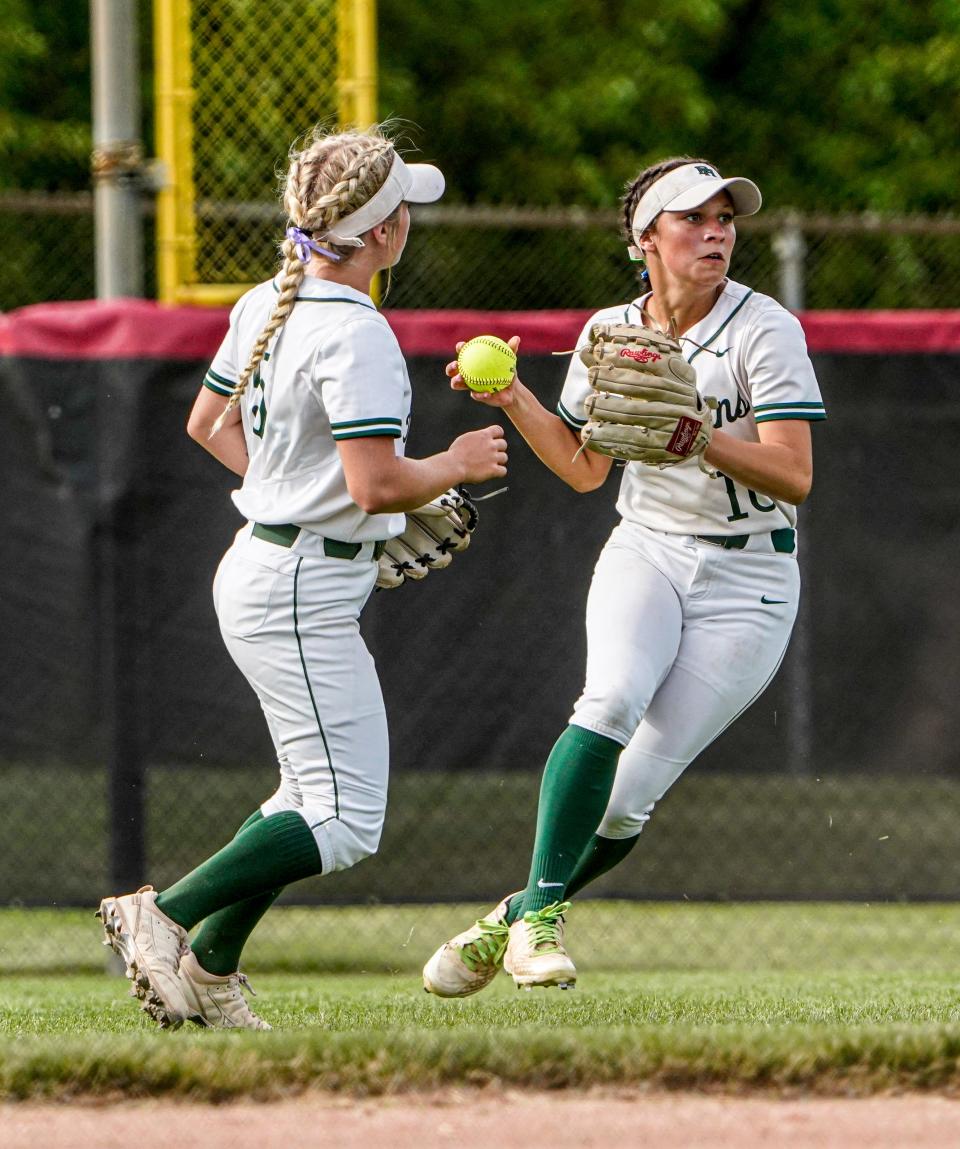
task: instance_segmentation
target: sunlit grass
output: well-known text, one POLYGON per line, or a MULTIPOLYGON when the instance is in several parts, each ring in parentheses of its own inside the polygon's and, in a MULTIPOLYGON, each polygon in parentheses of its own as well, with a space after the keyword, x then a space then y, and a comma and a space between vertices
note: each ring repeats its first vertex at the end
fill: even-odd
POLYGON ((530 1087, 644 1083, 732 1088, 800 1087, 823 1091, 960 1087, 960 988, 952 958, 960 949, 960 911, 954 906, 879 906, 632 904, 595 902, 575 906, 567 936, 580 973, 576 990, 517 991, 505 973, 474 998, 444 1001, 422 992, 419 967, 438 942, 475 916, 478 907, 385 907, 345 910, 276 909, 244 961, 257 992, 253 1007, 275 1027, 272 1033, 157 1030, 128 995, 128 982, 112 972, 93 915, 13 910, 0 916, 0 1097, 163 1094, 189 1098, 275 1097, 308 1088, 379 1092, 491 1081, 530 1087), (58 960, 28 971, 30 954, 58 952, 58 960), (600 944, 610 930, 618 930, 619 946, 600 944), (358 939, 356 927, 362 920, 370 928, 358 939), (614 969, 599 960, 615 953, 614 969))

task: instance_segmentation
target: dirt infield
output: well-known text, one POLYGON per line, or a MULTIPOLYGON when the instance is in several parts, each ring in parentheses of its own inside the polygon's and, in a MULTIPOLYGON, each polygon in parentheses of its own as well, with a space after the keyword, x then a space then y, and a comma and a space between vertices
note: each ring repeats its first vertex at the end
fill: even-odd
POLYGON ((955 1149, 960 1143, 960 1102, 939 1096, 911 1095, 858 1098, 782 1099, 709 1096, 685 1093, 545 1093, 452 1091, 439 1095, 358 1100, 315 1095, 277 1103, 240 1103, 218 1106, 148 1101, 100 1104, 0 1105, 0 1139, 5 1149, 161 1149, 289 1149, 315 1145, 341 1149, 432 1149, 436 1147, 518 1149, 541 1143, 553 1149, 591 1149, 619 1144, 655 1146, 659 1149, 750 1149, 762 1146, 846 1149, 869 1145, 871 1149, 955 1149))

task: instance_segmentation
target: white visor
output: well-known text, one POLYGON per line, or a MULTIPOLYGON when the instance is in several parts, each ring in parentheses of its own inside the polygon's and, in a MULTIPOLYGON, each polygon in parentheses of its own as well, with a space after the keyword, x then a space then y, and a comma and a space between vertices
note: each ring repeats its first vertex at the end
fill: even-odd
POLYGON ((387 219, 403 201, 414 203, 428 203, 436 201, 442 196, 445 186, 444 176, 437 167, 427 164, 405 164, 398 154, 394 154, 390 170, 383 184, 374 195, 355 211, 339 220, 324 234, 323 239, 334 243, 362 247, 360 236, 373 227, 387 219))
POLYGON ((725 189, 731 197, 735 215, 744 216, 755 214, 761 207, 762 199, 759 189, 752 181, 742 177, 722 178, 716 170, 707 164, 690 163, 673 169, 656 181, 641 198, 634 212, 631 227, 634 243, 639 244, 643 234, 662 211, 686 211, 698 207, 725 189))

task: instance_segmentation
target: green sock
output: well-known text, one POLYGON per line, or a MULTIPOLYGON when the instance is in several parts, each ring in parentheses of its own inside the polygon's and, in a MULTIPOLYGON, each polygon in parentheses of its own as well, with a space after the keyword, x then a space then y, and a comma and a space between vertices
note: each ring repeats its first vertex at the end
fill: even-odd
POLYGON ((259 808, 249 815, 241 825, 234 836, 236 838, 251 826, 263 820, 264 816, 260 808, 259 808))
POLYGON ((507 903, 504 919, 507 925, 512 925, 518 918, 522 916, 525 891, 521 890, 510 898, 507 903))
POLYGON ((567 885, 566 897, 570 898, 591 882, 617 865, 629 854, 639 840, 639 835, 622 839, 610 839, 594 834, 580 858, 576 868, 567 885))
POLYGON ((236 972, 239 967, 241 953, 250 934, 282 891, 282 886, 260 895, 252 897, 213 913, 204 920, 199 931, 191 943, 191 948, 201 967, 208 973, 218 976, 227 976, 236 972))
POLYGON ((188 929, 222 909, 269 893, 290 883, 322 872, 319 850, 312 832, 304 819, 296 811, 285 811, 260 819, 249 819, 240 833, 220 851, 159 895, 156 904, 171 919, 188 929))
MULTIPOLYGON (((237 971, 242 950, 250 934, 282 890, 282 887, 217 911, 204 920, 198 933, 191 943, 191 947, 200 965, 206 972, 218 976, 227 976, 237 971)), ((264 814, 258 809, 246 819, 237 832, 237 837, 251 826, 263 820, 264 814)))
MULTIPOLYGON (((522 913, 542 908, 565 897, 567 885, 604 814, 610 795, 622 746, 614 740, 571 724, 559 738, 546 763, 540 790, 536 836, 530 874, 522 905, 522 913)), ((520 907, 510 906, 514 919, 520 915, 520 907)))

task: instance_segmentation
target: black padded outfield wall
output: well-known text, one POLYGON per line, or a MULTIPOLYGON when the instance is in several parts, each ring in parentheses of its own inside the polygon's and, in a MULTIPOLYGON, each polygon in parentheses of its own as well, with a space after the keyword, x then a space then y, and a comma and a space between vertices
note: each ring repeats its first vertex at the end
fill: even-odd
MULTIPOLYGON (((263 796, 272 784, 271 748, 255 698, 221 645, 209 591, 217 562, 241 521, 228 495, 235 480, 184 434, 186 416, 227 321, 224 312, 173 310, 134 302, 117 305, 48 305, 2 316, 0 380, 6 431, 0 466, 4 495, 0 576, 0 763, 22 770, 111 767, 111 808, 132 826, 142 817, 143 773, 158 767, 240 769, 263 763, 263 796)), ((960 491, 950 446, 960 437, 960 320, 956 315, 804 316, 829 419, 814 426, 816 475, 812 499, 801 511, 801 563, 806 591, 796 638, 778 679, 757 704, 702 756, 697 772, 746 775, 740 800, 747 806, 761 779, 891 775, 959 780, 960 710, 953 700, 960 667, 960 491)), ((474 493, 508 490, 481 504, 481 522, 469 551, 421 583, 371 597, 362 626, 379 668, 390 718, 393 774, 537 774, 582 685, 585 644, 583 613, 592 566, 615 519, 616 472, 601 491, 578 496, 547 472, 510 428, 510 477, 474 493)), ((552 408, 566 363, 548 352, 570 346, 583 318, 578 312, 516 315, 412 314, 391 316, 407 355, 415 394, 409 453, 429 455, 463 431, 491 421, 488 411, 449 390, 442 369, 455 339, 485 331, 523 335, 522 376, 552 408)), ((141 877, 144 845, 135 835, 112 858, 114 876, 141 877)))

